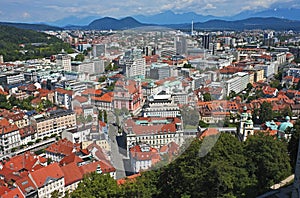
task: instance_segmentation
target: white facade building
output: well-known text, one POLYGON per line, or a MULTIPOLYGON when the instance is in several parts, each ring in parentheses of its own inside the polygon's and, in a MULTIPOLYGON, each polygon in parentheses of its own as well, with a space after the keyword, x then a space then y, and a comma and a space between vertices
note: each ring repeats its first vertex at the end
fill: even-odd
POLYGON ((56 63, 57 65, 62 67, 64 71, 71 71, 71 56, 60 54, 58 56, 57 54, 56 63))
POLYGON ((247 88, 247 84, 249 83, 249 74, 245 72, 238 72, 235 77, 232 78, 226 81, 225 82, 225 88, 227 97, 233 90, 236 93, 240 93, 242 91, 247 88))

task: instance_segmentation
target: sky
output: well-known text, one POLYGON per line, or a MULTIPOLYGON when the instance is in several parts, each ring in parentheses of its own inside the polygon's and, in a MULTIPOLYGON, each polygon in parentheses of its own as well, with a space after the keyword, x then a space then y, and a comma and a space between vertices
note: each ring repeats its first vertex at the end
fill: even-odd
POLYGON ((237 14, 242 11, 249 10, 261 10, 270 8, 274 9, 283 7, 290 8, 295 7, 300 8, 300 0, 0 0, 0 21, 15 22, 52 22, 70 16, 76 16, 80 17, 95 16, 104 17, 106 16, 118 18, 142 14, 143 15, 151 15, 160 13, 169 10, 171 10, 176 13, 194 12, 198 14, 220 16, 231 16, 237 14))

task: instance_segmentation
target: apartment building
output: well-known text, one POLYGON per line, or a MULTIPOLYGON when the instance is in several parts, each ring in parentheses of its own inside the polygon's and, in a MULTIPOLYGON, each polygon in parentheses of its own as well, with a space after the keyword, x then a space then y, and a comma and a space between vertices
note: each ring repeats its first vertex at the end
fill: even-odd
POLYGON ((145 76, 146 68, 146 62, 145 58, 142 57, 142 51, 137 49, 134 49, 126 52, 124 57, 120 62, 121 65, 124 65, 124 68, 123 66, 125 76, 129 78, 139 76, 145 76))
POLYGON ((71 56, 70 56, 66 54, 60 54, 58 55, 57 55, 56 59, 56 63, 59 67, 60 65, 64 71, 69 71, 67 72, 71 71, 71 56))
POLYGON ((3 75, 0 75, 0 84, 5 88, 6 88, 12 85, 23 83, 25 80, 24 73, 12 72, 5 72, 7 73, 3 73, 3 75))
POLYGON ((55 94, 54 96, 55 104, 61 106, 59 107, 63 107, 67 109, 72 109, 72 99, 73 91, 69 90, 66 90, 61 88, 57 88, 56 90, 55 88, 55 94))
POLYGON ((50 136, 55 134, 59 134, 65 129, 70 128, 76 126, 76 115, 73 111, 69 110, 64 110, 60 109, 58 110, 49 112, 45 114, 36 115, 31 118, 31 122, 37 132, 37 137, 39 138, 50 137, 50 136))
POLYGON ((38 197, 41 198, 50 198, 52 192, 57 191, 61 193, 63 196, 64 192, 64 185, 65 187, 64 178, 64 174, 58 164, 59 163, 54 163, 47 166, 29 173, 29 177, 33 180, 38 189, 38 197))
POLYGON ((240 93, 242 91, 247 88, 247 84, 249 83, 249 74, 245 72, 239 72, 234 75, 236 76, 226 81, 225 82, 225 87, 227 97, 233 90, 236 93, 240 93))
POLYGON ((21 138, 20 134, 19 129, 16 125, 11 122, 10 122, 5 118, 1 118, 0 121, 0 153, 3 155, 7 154, 12 152, 12 149, 17 147, 20 146, 21 138))

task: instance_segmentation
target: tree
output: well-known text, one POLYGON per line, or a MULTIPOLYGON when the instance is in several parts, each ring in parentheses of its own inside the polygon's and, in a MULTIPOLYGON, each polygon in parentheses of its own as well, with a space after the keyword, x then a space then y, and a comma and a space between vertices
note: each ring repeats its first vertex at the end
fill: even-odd
POLYGON ((193 68, 191 64, 187 63, 186 62, 183 66, 183 68, 193 68))
POLYGON ((111 197, 117 197, 121 193, 116 181, 108 174, 99 174, 95 172, 92 172, 91 174, 85 175, 83 179, 79 184, 77 189, 71 193, 71 197, 100 197, 106 198, 111 197))
POLYGON ((205 128, 209 127, 209 124, 208 124, 202 120, 199 121, 199 125, 201 128, 205 128))
POLYGON ((53 103, 51 101, 47 99, 48 100, 43 100, 44 109, 45 108, 49 108, 53 107, 53 103))
POLYGON ((92 115, 88 115, 86 118, 86 122, 92 122, 93 120, 93 119, 92 115))
POLYGON ((254 177, 255 184, 253 190, 257 195, 266 191, 269 190, 270 186, 281 181, 291 174, 291 167, 289 162, 289 158, 287 150, 287 143, 283 141, 280 141, 271 136, 264 133, 258 133, 258 134, 248 137, 245 146, 245 155, 247 158, 247 160, 249 175, 254 177))
POLYGON ((290 107, 288 106, 286 106, 280 113, 282 117, 290 116, 291 117, 292 116, 292 112, 290 107))
POLYGON ((80 62, 84 61, 85 57, 84 54, 80 54, 82 53, 78 54, 75 56, 75 61, 82 61, 80 62))
POLYGON ((77 117, 77 121, 80 123, 86 123, 86 121, 85 117, 81 114, 77 117))
POLYGON ((112 62, 110 63, 105 67, 105 71, 114 71, 118 70, 118 65, 112 62))
POLYGON ((293 129, 290 129, 290 132, 292 132, 291 138, 288 144, 288 150, 290 158, 290 163, 293 170, 293 171, 295 170, 295 166, 297 158, 298 151, 299 147, 300 127, 300 120, 297 120, 293 127, 293 129))
POLYGON ((204 93, 203 95, 203 99, 206 103, 206 101, 211 101, 212 99, 211 94, 209 93, 204 93))
POLYGON ((106 81, 107 79, 107 77, 105 76, 101 76, 100 78, 99 76, 98 82, 100 82, 101 83, 106 81))
POLYGON ((221 134, 216 144, 214 144, 216 136, 209 136, 205 138, 205 142, 197 140, 193 141, 184 153, 179 156, 176 160, 167 167, 160 172, 162 172, 159 177, 158 184, 161 197, 179 197, 183 196, 198 197, 221 197, 227 195, 234 195, 241 198, 246 190, 247 186, 251 186, 251 182, 248 177, 246 166, 247 162, 243 153, 243 145, 234 137, 228 134, 221 134), (204 156, 201 155, 202 151, 207 150, 206 145, 214 145, 211 151, 204 156))
POLYGON ((231 92, 230 90, 229 97, 229 98, 233 98, 237 96, 236 92, 232 90, 231 92))
POLYGON ((300 82, 299 80, 296 86, 296 90, 300 90, 300 82))
POLYGON ((125 184, 122 185, 120 191, 121 191, 120 195, 122 195, 119 197, 136 197, 143 198, 154 197, 158 197, 159 193, 157 186, 158 177, 160 172, 158 171, 148 171, 143 173, 142 173, 140 177, 136 178, 137 179, 133 181, 127 180, 125 184))
POLYGON ((104 115, 103 113, 104 118, 104 122, 107 123, 108 122, 107 113, 104 109, 104 115))
POLYGON ((270 85, 271 87, 276 88, 279 90, 283 89, 282 88, 282 86, 279 80, 275 80, 271 82, 270 85))
POLYGON ((248 83, 247 86, 247 90, 251 91, 250 90, 254 87, 253 86, 251 83, 248 83))
POLYGON ((254 110, 253 114, 254 118, 253 120, 255 124, 262 124, 266 122, 267 121, 271 121, 273 119, 273 115, 272 106, 271 104, 267 102, 263 102, 260 107, 259 109, 254 109, 254 110))
POLYGON ((102 121, 102 115, 103 117, 102 112, 102 110, 99 110, 98 115, 98 120, 101 121, 102 121))
POLYGON ((17 105, 21 102, 14 96, 11 96, 9 99, 9 104, 10 102, 11 106, 19 106, 17 105))
POLYGON ((4 108, 8 110, 10 110, 12 107, 10 103, 8 103, 6 96, 2 94, 0 94, 0 108, 4 108))
POLYGON ((62 195, 62 193, 57 190, 53 191, 51 194, 51 198, 60 198, 62 195))

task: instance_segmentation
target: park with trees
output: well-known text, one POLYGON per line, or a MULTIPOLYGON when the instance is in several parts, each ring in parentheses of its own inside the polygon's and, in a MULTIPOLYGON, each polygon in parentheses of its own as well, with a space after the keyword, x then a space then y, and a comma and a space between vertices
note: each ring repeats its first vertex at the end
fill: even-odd
MULTIPOLYGON (((66 197, 170 197, 255 197, 269 190, 272 185, 279 182, 284 179, 292 173, 292 167, 290 162, 295 162, 290 157, 290 148, 296 145, 290 145, 285 141, 277 139, 265 133, 258 133, 248 138, 245 142, 241 142, 235 137, 228 134, 221 134, 217 142, 205 156, 201 156, 201 151, 207 149, 205 145, 208 145, 214 142, 214 136, 208 136, 201 140, 197 139, 193 140, 186 150, 175 160, 166 166, 141 173, 141 176, 128 181, 121 185, 117 185, 116 181, 108 175, 93 173, 86 176, 75 191, 66 195, 66 197)), ((299 141, 295 135, 293 143, 299 141)), ((299 136, 300 127, 297 128, 299 136)))

